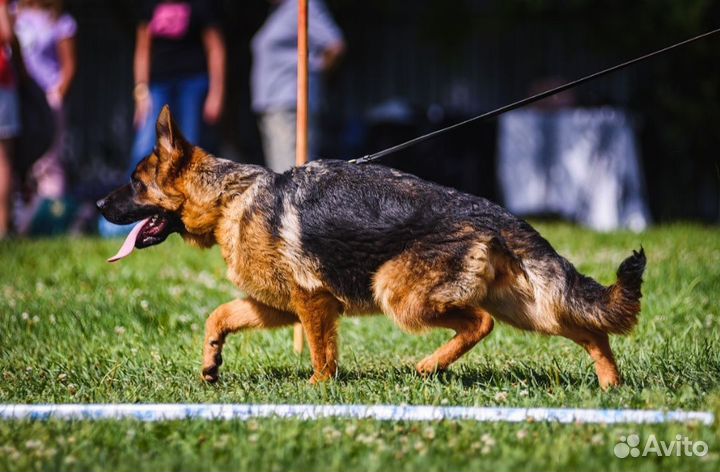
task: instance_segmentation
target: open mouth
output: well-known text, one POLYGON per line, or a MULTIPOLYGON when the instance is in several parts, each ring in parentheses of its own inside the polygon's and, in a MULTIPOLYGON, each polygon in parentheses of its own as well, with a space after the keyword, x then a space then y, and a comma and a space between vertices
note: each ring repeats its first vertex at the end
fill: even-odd
POLYGON ((116 255, 108 259, 108 262, 114 262, 128 256, 135 248, 141 249, 161 243, 172 233, 180 231, 183 227, 181 221, 177 216, 169 214, 156 214, 137 223, 130 232, 116 255))

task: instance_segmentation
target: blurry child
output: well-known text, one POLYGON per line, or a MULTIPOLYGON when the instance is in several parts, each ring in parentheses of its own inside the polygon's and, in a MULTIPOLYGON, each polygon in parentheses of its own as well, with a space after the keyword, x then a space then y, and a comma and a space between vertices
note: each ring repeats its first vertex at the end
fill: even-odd
POLYGON ((31 168, 31 178, 36 188, 28 218, 18 223, 18 230, 22 233, 28 230, 35 208, 45 199, 61 199, 65 193, 65 171, 62 159, 62 154, 66 131, 64 103, 76 71, 75 36, 77 27, 75 20, 69 15, 62 12, 62 0, 19 0, 15 22, 15 33, 19 41, 26 70, 30 76, 44 90, 48 103, 54 112, 56 125, 53 143, 50 148, 31 168))

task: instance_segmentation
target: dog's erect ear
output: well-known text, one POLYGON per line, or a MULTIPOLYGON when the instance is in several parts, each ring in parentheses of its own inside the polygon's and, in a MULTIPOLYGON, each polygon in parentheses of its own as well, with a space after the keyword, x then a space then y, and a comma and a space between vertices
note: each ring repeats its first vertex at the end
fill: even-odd
POLYGON ((172 116, 168 105, 164 105, 160 113, 156 124, 157 142, 158 146, 168 153, 172 154, 182 149, 186 141, 172 116))

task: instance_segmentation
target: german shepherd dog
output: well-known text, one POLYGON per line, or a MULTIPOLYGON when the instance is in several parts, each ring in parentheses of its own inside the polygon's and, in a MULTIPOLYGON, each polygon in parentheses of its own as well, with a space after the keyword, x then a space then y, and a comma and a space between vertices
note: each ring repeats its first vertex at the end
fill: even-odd
POLYGON ((607 335, 628 333, 636 323, 640 309, 641 287, 646 260, 642 248, 623 261, 617 272, 617 282, 608 288, 581 274, 527 223, 486 199, 455 191, 384 166, 321 160, 278 174, 265 168, 217 158, 185 141, 166 106, 158 118, 156 148, 135 168, 130 182, 96 203, 107 220, 119 224, 138 223, 116 258, 124 257, 133 249, 159 244, 175 231, 194 246, 209 247, 218 244, 228 267, 228 277, 248 296, 219 306, 207 319, 201 376, 208 382, 217 381, 223 345, 229 334, 249 328, 276 328, 300 321, 308 341, 314 373, 310 379, 313 383, 334 378, 338 365, 337 328, 339 315, 387 314, 403 329, 414 333, 431 328, 448 328, 456 334, 445 344, 415 366, 423 376, 447 368, 493 330, 494 318, 524 330, 566 337, 584 347, 593 360, 601 389, 620 384, 621 379, 607 335))

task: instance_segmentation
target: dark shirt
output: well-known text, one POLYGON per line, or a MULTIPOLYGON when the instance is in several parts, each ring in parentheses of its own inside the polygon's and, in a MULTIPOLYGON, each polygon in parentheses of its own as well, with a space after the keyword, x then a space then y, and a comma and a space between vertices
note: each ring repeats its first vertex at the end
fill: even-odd
POLYGON ((143 4, 140 21, 148 25, 151 38, 151 82, 166 80, 207 73, 207 62, 202 37, 204 31, 210 27, 217 26, 218 21, 212 1, 206 0, 167 1, 155 0, 146 0, 143 4))

